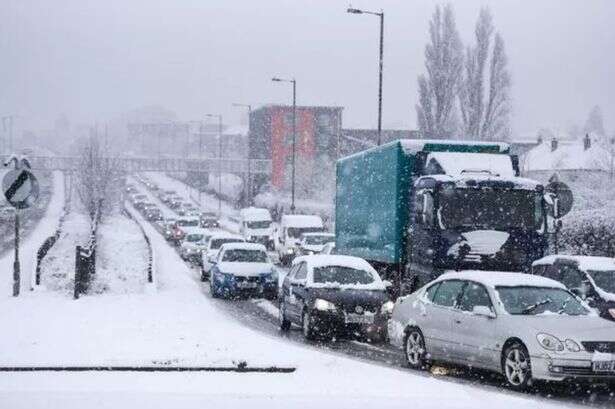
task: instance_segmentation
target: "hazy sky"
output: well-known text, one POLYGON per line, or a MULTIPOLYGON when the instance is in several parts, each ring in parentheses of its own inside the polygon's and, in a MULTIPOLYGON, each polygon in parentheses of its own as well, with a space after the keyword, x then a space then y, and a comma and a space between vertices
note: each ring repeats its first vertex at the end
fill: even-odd
MULTIPOLYGON (((168 0, 164 1, 142 0, 4 0, 0 13, 0 114, 19 114, 24 122, 47 128, 59 114, 65 113, 72 122, 104 121, 130 109, 156 103, 175 111, 181 119, 200 119, 206 113, 222 113, 229 123, 238 123, 243 110, 230 106, 234 102, 258 104, 290 102, 290 85, 270 82, 272 75, 297 77, 299 104, 343 105, 345 127, 376 127, 378 21, 375 16, 346 14, 347 1, 329 0, 297 1, 269 0, 168 0)), ((593 104, 602 105, 607 129, 615 131, 615 0, 461 0, 452 2, 463 42, 472 40, 474 23, 481 5, 490 5, 497 30, 501 31, 506 44, 513 81, 513 127, 519 135, 545 125, 566 127, 573 122, 583 122, 593 104)), ((424 70, 423 50, 427 39, 428 21, 437 2, 429 0, 354 0, 352 6, 385 11, 385 67, 383 120, 385 127, 415 128, 416 76, 424 70)))

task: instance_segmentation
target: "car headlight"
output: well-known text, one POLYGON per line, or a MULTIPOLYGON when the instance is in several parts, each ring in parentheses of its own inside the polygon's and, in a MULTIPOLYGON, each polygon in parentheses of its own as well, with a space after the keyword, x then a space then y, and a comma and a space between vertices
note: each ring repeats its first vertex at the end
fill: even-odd
POLYGON ((316 299, 314 305, 315 309, 316 309, 320 311, 336 311, 337 309, 334 303, 321 299, 316 299))
POLYGON ((551 335, 543 333, 539 333, 536 337, 539 343, 543 348, 547 350, 556 352, 560 352, 564 350, 564 344, 557 338, 551 335))
POLYGON ((384 303, 381 308, 381 314, 388 315, 392 314, 394 308, 394 304, 395 305, 393 301, 388 301, 384 303))
POLYGON ((571 352, 579 352, 581 349, 578 343, 570 339, 566 339, 564 344, 565 344, 566 349, 571 352))
POLYGON ((614 319, 615 319, 615 308, 612 308, 608 310, 610 316, 614 319))

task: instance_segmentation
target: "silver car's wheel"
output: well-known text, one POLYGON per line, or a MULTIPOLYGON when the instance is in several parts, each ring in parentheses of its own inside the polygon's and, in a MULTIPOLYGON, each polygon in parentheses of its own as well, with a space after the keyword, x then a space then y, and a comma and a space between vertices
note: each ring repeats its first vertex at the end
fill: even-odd
POLYGON ((280 303, 279 308, 279 319, 280 329, 283 331, 287 331, 289 330, 291 326, 291 322, 286 318, 285 309, 283 303, 280 303))
POLYGON ((531 366, 529 354, 526 348, 521 343, 514 343, 506 348, 503 355, 503 368, 506 379, 509 385, 515 389, 523 390, 532 384, 531 370, 531 366))
POLYGON ((307 311, 303 313, 302 318, 302 331, 304 336, 306 340, 310 340, 314 339, 314 331, 312 325, 312 320, 309 313, 307 311))
POLYGON ((416 369, 420 369, 424 366, 425 362, 425 344, 423 336, 421 332, 417 328, 413 328, 408 331, 405 339, 404 348, 405 355, 408 365, 412 368, 416 369))

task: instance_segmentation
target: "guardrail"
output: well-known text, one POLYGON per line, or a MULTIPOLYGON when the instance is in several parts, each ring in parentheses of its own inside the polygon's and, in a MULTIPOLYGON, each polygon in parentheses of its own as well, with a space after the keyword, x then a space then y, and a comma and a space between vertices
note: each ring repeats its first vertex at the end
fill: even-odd
POLYGON ((155 253, 150 239, 140 221, 133 212, 137 212, 131 206, 130 210, 126 205, 125 200, 121 200, 121 207, 123 214, 136 223, 140 230, 142 234, 147 245, 148 251, 147 274, 147 282, 151 284, 155 283, 154 282, 155 262, 155 253))

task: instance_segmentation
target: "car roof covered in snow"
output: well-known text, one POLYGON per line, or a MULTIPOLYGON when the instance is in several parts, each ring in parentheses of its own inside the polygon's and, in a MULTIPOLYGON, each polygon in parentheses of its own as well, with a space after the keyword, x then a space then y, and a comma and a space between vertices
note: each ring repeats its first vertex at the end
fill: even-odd
POLYGON ((532 264, 533 266, 542 265, 549 265, 553 264, 557 261, 562 260, 574 262, 578 265, 581 270, 603 270, 610 271, 615 270, 615 258, 595 256, 567 255, 557 254, 559 255, 552 255, 544 257, 536 261, 532 264))
POLYGON ((310 227, 318 227, 323 228, 323 223, 321 217, 316 215, 283 215, 281 220, 281 224, 286 226, 299 228, 310 227))
POLYGON ((265 252, 267 251, 265 246, 261 244, 257 243, 239 242, 233 243, 226 243, 221 246, 221 251, 228 250, 237 250, 239 249, 244 250, 248 250, 261 251, 265 252))
POLYGON ((245 240, 244 238, 236 234, 228 233, 229 232, 220 231, 211 236, 211 240, 222 239, 230 239, 228 238, 236 239, 241 242, 244 242, 245 240))
POLYGON ((249 207, 247 208, 241 209, 240 214, 243 219, 249 221, 271 221, 272 219, 270 213, 268 209, 264 208, 249 207))
POLYGON ((293 260, 293 265, 305 261, 309 268, 332 266, 339 266, 352 268, 360 270, 364 270, 376 273, 372 266, 364 259, 357 257, 341 255, 309 255, 297 257, 293 260))
POLYGON ((470 271, 450 272, 446 273, 437 278, 434 282, 453 279, 464 280, 469 280, 477 282, 489 287, 494 288, 498 286, 525 286, 540 287, 559 288, 566 289, 564 285, 554 280, 539 276, 529 274, 509 272, 488 271, 468 270, 470 271))
POLYGON ((182 230, 186 235, 195 234, 201 234, 205 235, 209 232, 207 230, 199 227, 185 226, 182 230))

